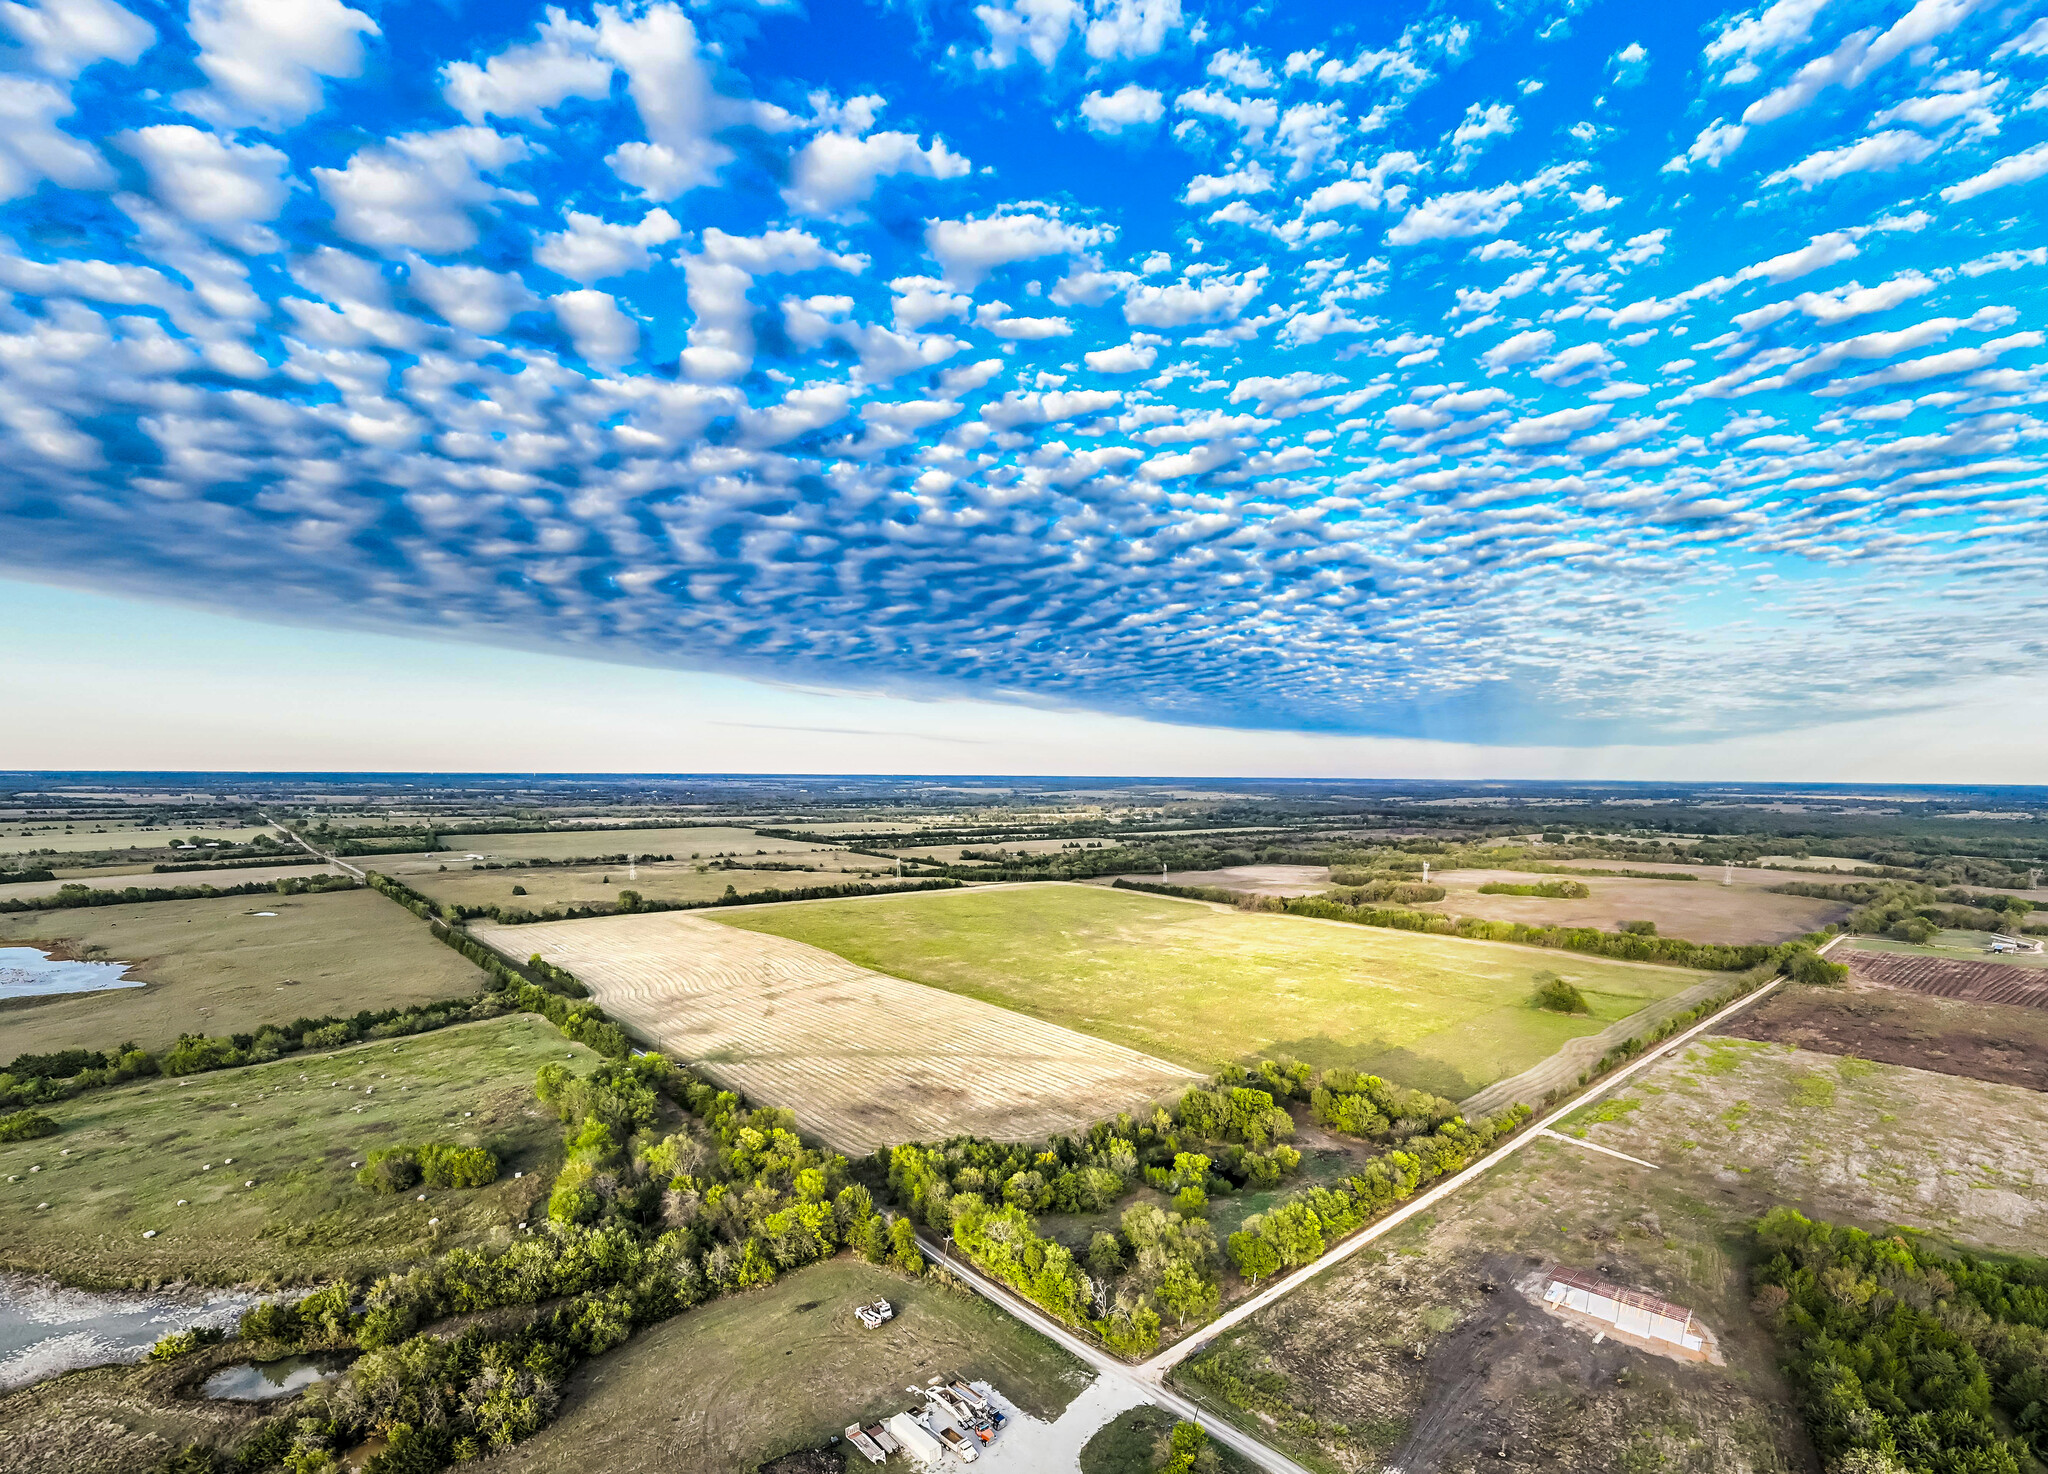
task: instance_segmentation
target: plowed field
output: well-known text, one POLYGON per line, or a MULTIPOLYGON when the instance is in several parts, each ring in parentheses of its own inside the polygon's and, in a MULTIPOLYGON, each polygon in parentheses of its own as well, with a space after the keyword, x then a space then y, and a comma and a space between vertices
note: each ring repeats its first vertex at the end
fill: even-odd
POLYGON ((512 957, 540 954, 583 979, 601 1005, 632 1030, 758 1102, 794 1110, 801 1126, 846 1151, 864 1153, 882 1145, 970 1132, 1020 1141, 1072 1129, 1183 1088, 1194 1076, 1181 1067, 1005 1009, 863 968, 816 947, 672 912, 515 926, 478 925, 474 934, 512 957))
POLYGON ((1964 961, 1918 955, 1852 949, 1842 956, 1859 980, 1948 998, 2048 1009, 2048 976, 2039 970, 2022 968, 1996 961, 1964 961))

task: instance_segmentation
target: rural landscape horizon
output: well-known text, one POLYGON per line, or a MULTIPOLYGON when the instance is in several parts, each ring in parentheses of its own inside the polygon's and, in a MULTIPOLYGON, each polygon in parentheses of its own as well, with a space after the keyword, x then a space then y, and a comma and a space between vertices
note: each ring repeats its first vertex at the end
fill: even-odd
POLYGON ((1512 1474, 2048 1474, 2048 215, 2048 16, 2034 0, 1288 0, 0 0, 0 1474, 1512 1474))

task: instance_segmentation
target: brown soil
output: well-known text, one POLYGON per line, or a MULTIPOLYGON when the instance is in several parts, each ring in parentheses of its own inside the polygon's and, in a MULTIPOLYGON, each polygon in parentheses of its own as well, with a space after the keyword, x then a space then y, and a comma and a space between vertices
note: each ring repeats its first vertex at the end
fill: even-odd
POLYGON ((1841 954, 1852 975, 1863 981, 1946 998, 2004 1004, 2048 1010, 2048 973, 1999 961, 1964 960, 1894 952, 1850 948, 1841 954))
POLYGON ((1718 873, 1711 880, 1669 881, 1590 875, 1580 878, 1593 894, 1580 900, 1481 893, 1477 888, 1485 883, 1534 884, 1561 877, 1516 871, 1464 870, 1432 873, 1431 881, 1448 889, 1444 901, 1423 904, 1416 909, 1541 925, 1582 926, 1613 930, 1626 921, 1653 920, 1662 935, 1704 943, 1775 945, 1847 916, 1848 906, 1814 898, 1776 894, 1754 885, 1720 885, 1718 873))
POLYGON ((797 1451, 777 1458, 759 1466, 759 1474, 845 1474, 848 1464, 845 1454, 837 1448, 817 1448, 797 1451))
POLYGON ((1731 1021, 1726 1032, 1751 1039, 1782 1042, 1817 1052, 1860 1058, 2048 1092, 2048 1012, 2000 1004, 1953 1000, 1856 981, 1842 989, 1783 988, 1731 1021))

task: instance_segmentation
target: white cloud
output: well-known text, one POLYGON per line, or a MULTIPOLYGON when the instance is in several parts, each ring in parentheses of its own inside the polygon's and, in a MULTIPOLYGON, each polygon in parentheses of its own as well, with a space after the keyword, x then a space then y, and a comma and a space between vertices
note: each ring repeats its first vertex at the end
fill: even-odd
POLYGON ((1702 163, 1715 168, 1739 147, 1747 135, 1747 128, 1739 124, 1730 124, 1721 119, 1703 128, 1685 154, 1676 156, 1664 165, 1664 172, 1687 172, 1692 164, 1702 163))
POLYGON ((889 283, 894 299, 894 319, 898 328, 916 331, 935 321, 969 315, 973 306, 971 297, 949 291, 945 283, 937 278, 912 276, 894 279, 889 283))
POLYGON ((1347 381, 1341 376, 1303 370, 1281 376, 1253 376, 1241 380, 1230 390, 1229 403, 1236 404, 1252 400, 1257 414, 1268 415, 1300 403, 1312 395, 1344 385, 1347 381))
POLYGON ((1164 116, 1163 96, 1158 92, 1129 83, 1113 93, 1090 92, 1082 102, 1080 111, 1089 129, 1099 134, 1112 135, 1155 124, 1164 116))
POLYGON ((600 102, 608 97, 615 69, 612 61, 595 53, 599 38, 597 27, 568 19, 560 10, 550 10, 539 25, 537 41, 513 46, 479 64, 455 61, 442 69, 443 95, 471 124, 482 124, 488 116, 540 121, 543 113, 572 97, 600 102))
POLYGON ((754 310, 748 294, 756 275, 789 273, 828 267, 849 273, 864 270, 866 259, 831 252, 802 230, 770 230, 758 236, 734 236, 714 227, 705 229, 700 253, 684 258, 689 304, 696 317, 679 360, 686 375, 698 383, 724 383, 743 377, 752 365, 755 342, 751 324, 754 310))
POLYGON ((188 31, 200 48, 196 63, 212 84, 210 93, 192 94, 182 99, 188 109, 217 123, 283 129, 304 120, 324 104, 323 77, 357 77, 362 67, 361 36, 382 34, 369 16, 336 0, 191 0, 188 31))
POLYGON ((1568 385, 1592 374, 1610 369, 1617 362, 1602 344, 1589 342, 1575 345, 1560 352, 1547 363, 1533 372, 1534 377, 1544 382, 1557 385, 1568 385))
POLYGON ((1825 88, 1838 85, 1851 90, 1896 57, 1950 32, 1975 10, 1984 0, 1920 0, 1881 35, 1873 26, 1843 39, 1834 51, 1803 66, 1788 83, 1752 103, 1741 116, 1744 123, 1754 125, 1775 121, 1809 105, 1825 88))
POLYGON ((1234 173, 1219 176, 1206 174, 1194 176, 1183 191, 1182 202, 1189 204, 1205 204, 1220 198, 1269 192, 1273 186, 1273 176, 1263 165, 1255 163, 1234 173))
POLYGON ((1481 360, 1489 376, 1497 374, 1515 365, 1531 361, 1547 353, 1555 342, 1555 334, 1547 329, 1533 329, 1515 334, 1481 355, 1481 360))
POLYGON ((1000 337, 1013 340, 1036 341, 1072 335, 1073 327, 1069 320, 1059 317, 1032 317, 1011 315, 1008 304, 996 300, 983 305, 975 315, 975 324, 1000 337))
POLYGON ((515 273, 500 273, 472 265, 437 266, 416 256, 408 257, 408 283, 412 292, 452 325, 481 335, 500 332, 516 313, 540 306, 540 300, 515 273))
POLYGON ((433 133, 406 134, 356 153, 343 170, 313 169, 318 188, 335 212, 335 228, 350 239, 386 251, 409 248, 433 254, 450 254, 472 246, 479 236, 471 211, 502 197, 522 198, 487 182, 484 177, 530 155, 526 142, 479 127, 460 127, 433 133))
POLYGON ((2038 144, 2028 149, 2000 160, 1984 172, 1943 189, 1940 195, 1945 202, 1957 203, 1999 188, 2032 181, 2048 173, 2048 144, 2038 144))
POLYGON ((578 354, 593 365, 605 368, 617 367, 633 358, 638 351, 640 325, 624 313, 610 294, 588 288, 557 294, 549 300, 558 321, 571 338, 578 354))
POLYGON ((1269 270, 1263 265, 1239 276, 1217 275, 1195 282, 1184 281, 1166 285, 1140 284, 1127 293, 1122 311, 1127 322, 1139 326, 1173 328, 1200 322, 1235 321, 1261 291, 1269 270))
POLYGON ((782 196, 799 213, 828 217, 869 198, 882 175, 906 174, 933 179, 955 179, 970 173, 971 163, 935 138, 929 147, 922 146, 916 134, 894 131, 864 134, 865 121, 855 126, 821 133, 811 140, 792 160, 790 181, 782 196))
POLYGON ((1721 79, 1724 84, 1741 84, 1756 77, 1755 58, 1780 52, 1807 39, 1813 18, 1828 0, 1779 0, 1761 11, 1740 15, 1702 49, 1709 63, 1730 62, 1734 63, 1721 79))
POLYGON ((1041 66, 1050 67, 1064 46, 1071 30, 1085 19, 1085 8, 1075 0, 1002 0, 998 3, 976 5, 975 13, 986 29, 989 44, 973 56, 978 67, 1003 70, 1015 64, 1022 53, 1029 53, 1041 66))
POLYGON ((1239 98, 1204 88, 1184 92, 1174 101, 1177 110, 1211 116, 1232 124, 1240 130, 1246 147, 1257 148, 1264 146, 1266 133, 1278 122, 1279 111, 1275 100, 1265 97, 1239 98))
POLYGON ((1082 251, 1107 239, 1109 233, 1102 228, 1070 225, 1053 214, 1024 209, 977 218, 934 221, 926 230, 925 241, 950 284, 971 291, 995 268, 1014 262, 1082 251))
POLYGON ((1904 130, 1888 130, 1862 139, 1851 145, 1813 153, 1797 163, 1766 177, 1766 185, 1795 180, 1806 190, 1819 183, 1858 172, 1889 172, 1923 160, 1935 151, 1935 142, 1919 134, 1904 130))
POLYGON ((1622 202, 1621 198, 1609 195, 1601 185, 1595 184, 1582 191, 1569 191, 1568 196, 1582 213, 1599 213, 1619 206, 1622 202))
POLYGON ((28 51, 31 62, 39 71, 70 79, 98 60, 109 59, 132 65, 157 38, 154 27, 110 0, 42 0, 33 4, 9 0, 0 4, 0 26, 28 51))
POLYGON ((1120 58, 1133 59, 1156 54, 1164 47, 1167 37, 1182 24, 1180 0, 1096 0, 1096 17, 1087 26, 1085 44, 1088 54, 1099 61, 1120 58))
POLYGON ((1910 270, 1876 286, 1865 288, 1853 281, 1825 293, 1802 293, 1787 306, 1827 325, 1889 309, 1913 298, 1935 290, 1937 282, 1919 272, 1910 270))
POLYGON ((70 115, 74 109, 67 92, 43 80, 0 74, 0 200, 14 199, 31 193, 43 178, 71 189, 105 189, 114 184, 114 172, 92 146, 56 128, 56 120, 70 115))
POLYGON ((1514 108, 1506 103, 1485 104, 1476 102, 1469 105, 1464 117, 1451 135, 1453 158, 1450 168, 1452 173, 1463 172, 1485 148, 1487 139, 1512 135, 1519 124, 1514 108))
POLYGON ((735 120, 733 109, 716 92, 692 22, 675 3, 661 3, 630 16, 608 6, 597 7, 597 49, 627 73, 629 91, 648 139, 621 144, 606 160, 615 173, 651 201, 666 201, 711 182, 732 154, 710 136, 721 123, 735 120))
POLYGON ((1273 86, 1274 79, 1264 63, 1247 49, 1234 51, 1226 49, 1217 51, 1212 57, 1206 69, 1208 74, 1235 86, 1263 90, 1273 86))
POLYGON ((682 227, 665 209, 656 208, 647 212, 637 225, 618 224, 572 210, 565 212, 566 230, 542 236, 532 255, 539 265, 586 286, 602 279, 632 271, 648 269, 653 261, 649 248, 678 239, 682 227))
POLYGON ((1609 413, 1611 406, 1603 403, 1569 408, 1543 415, 1525 418, 1516 422, 1503 431, 1501 438, 1506 445, 1517 447, 1551 444, 1566 439, 1600 422, 1609 413))
POLYGON ((1387 232, 1386 241, 1394 245, 1414 244, 1421 241, 1498 233, 1522 210, 1522 202, 1561 185, 1585 167, 1583 161, 1553 166, 1522 183, 1507 183, 1485 190, 1460 191, 1434 197, 1411 207, 1403 219, 1387 232))
POLYGON ((263 144, 238 144, 185 124, 152 125, 117 137, 115 143, 143 163, 156 198, 185 218, 250 251, 278 250, 277 240, 268 230, 250 227, 276 217, 289 193, 285 177, 289 162, 285 153, 263 144))
POLYGON ((1119 374, 1150 370, 1155 364, 1160 340, 1150 335, 1136 335, 1127 343, 1085 353, 1084 360, 1091 370, 1102 373, 1119 374))
POLYGON ((1645 80, 1649 65, 1649 53, 1639 42, 1633 42, 1614 53, 1608 60, 1608 72, 1614 86, 1631 87, 1641 84, 1645 80))

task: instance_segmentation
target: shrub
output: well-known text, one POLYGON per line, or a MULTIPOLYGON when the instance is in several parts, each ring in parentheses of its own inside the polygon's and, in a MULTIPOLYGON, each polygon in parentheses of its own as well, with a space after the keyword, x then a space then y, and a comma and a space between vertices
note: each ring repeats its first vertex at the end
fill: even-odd
POLYGON ((393 1194, 407 1190, 419 1182, 421 1175, 420 1165, 414 1148, 402 1146, 373 1150, 357 1175, 357 1182, 377 1193, 393 1194))
POLYGON ((1648 920, 1623 921, 1618 929, 1625 934, 1646 937, 1654 937, 1658 934, 1656 922, 1648 920))
POLYGON ((500 1169, 498 1158, 488 1148, 435 1144, 427 1144, 416 1149, 420 1173, 428 1185, 439 1188, 471 1189, 488 1185, 497 1179, 500 1169))
POLYGON ((164 1336, 150 1349, 149 1358, 155 1361, 168 1361, 187 1355, 204 1347, 217 1344, 225 1339, 223 1331, 215 1328, 201 1326, 164 1336))
POLYGON ((1536 1005, 1542 1009, 1569 1014, 1591 1013, 1590 1006, 1583 994, 1575 985, 1553 972, 1543 971, 1536 974, 1537 990, 1535 996, 1536 1005))
POLYGON ((60 1129, 58 1123, 50 1117, 31 1110, 22 1110, 0 1118, 0 1142, 24 1141, 46 1137, 56 1134, 60 1129))

